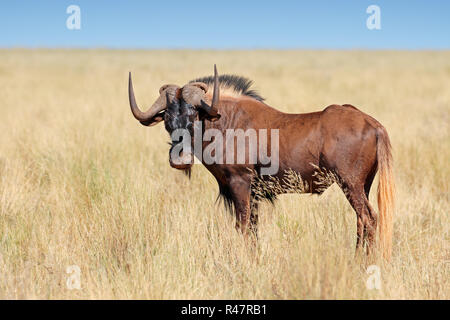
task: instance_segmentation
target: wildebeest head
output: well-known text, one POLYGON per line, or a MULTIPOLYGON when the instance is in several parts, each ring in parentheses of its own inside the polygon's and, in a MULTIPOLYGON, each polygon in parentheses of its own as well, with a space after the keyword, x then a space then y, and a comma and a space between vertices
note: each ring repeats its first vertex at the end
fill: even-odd
POLYGON ((170 164, 173 168, 186 170, 192 166, 194 159, 192 150, 182 150, 179 152, 171 152, 185 139, 191 139, 190 144, 192 147, 194 135, 194 121, 206 119, 212 121, 217 121, 220 117, 217 109, 217 105, 219 100, 219 84, 216 66, 214 66, 214 90, 210 106, 204 99, 209 87, 205 83, 199 82, 189 83, 181 88, 176 85, 170 84, 162 86, 159 91, 160 96, 148 111, 143 112, 139 109, 135 100, 134 92, 130 72, 129 77, 129 99, 131 110, 135 118, 142 124, 146 126, 152 126, 164 120, 166 130, 171 136, 171 148, 169 154, 169 160, 170 164), (187 135, 180 135, 184 132, 187 135))

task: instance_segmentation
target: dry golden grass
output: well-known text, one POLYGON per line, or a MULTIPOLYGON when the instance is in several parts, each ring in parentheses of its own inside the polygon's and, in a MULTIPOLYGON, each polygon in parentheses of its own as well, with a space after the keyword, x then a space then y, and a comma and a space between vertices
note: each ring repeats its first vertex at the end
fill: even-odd
MULTIPOLYGON (((0 50, 0 298, 104 298, 207 299, 273 298, 378 299, 450 299, 449 208, 450 150, 449 120, 450 108, 450 52, 277 51, 135 51, 80 50, 0 50), (320 110, 332 103, 351 103, 378 119, 388 129, 393 145, 397 183, 397 202, 392 263, 381 266, 382 290, 367 290, 366 260, 354 257, 356 219, 353 211, 340 190, 334 185, 320 197, 305 195, 282 196, 275 207, 262 205, 259 250, 248 250, 241 236, 235 231, 233 219, 221 206, 214 204, 218 191, 214 178, 201 166, 195 166, 191 181, 168 165, 168 136, 162 125, 146 129, 131 117, 127 97, 127 72, 132 69, 138 103, 147 106, 157 98, 159 87, 165 83, 183 84, 194 77, 211 74, 213 63, 217 63, 219 72, 240 74, 251 78, 269 104, 284 111, 305 112, 320 110), (81 290, 69 290, 66 285, 68 265, 78 265, 81 269, 81 290)), ((375 205, 375 183, 370 201, 375 205)))

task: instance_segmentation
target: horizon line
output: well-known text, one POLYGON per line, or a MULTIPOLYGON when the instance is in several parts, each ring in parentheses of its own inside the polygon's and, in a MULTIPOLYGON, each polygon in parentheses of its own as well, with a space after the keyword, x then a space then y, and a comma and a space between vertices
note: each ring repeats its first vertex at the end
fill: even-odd
POLYGON ((417 48, 385 47, 379 47, 375 48, 371 47, 226 47, 222 48, 212 47, 130 47, 108 46, 27 46, 0 46, 0 50, 109 50, 148 51, 184 51, 182 50, 191 51, 269 51, 450 51, 450 47, 446 48, 435 48, 431 47, 417 48))

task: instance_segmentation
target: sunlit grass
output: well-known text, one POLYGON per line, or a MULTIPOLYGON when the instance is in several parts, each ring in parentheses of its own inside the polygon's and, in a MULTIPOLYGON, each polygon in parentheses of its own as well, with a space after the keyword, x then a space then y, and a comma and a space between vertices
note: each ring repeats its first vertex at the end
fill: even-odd
MULTIPOLYGON (((0 52, 0 282, 0 298, 154 298, 281 299, 290 298, 449 299, 449 173, 450 52, 278 51, 199 51, 4 50, 0 52), (133 119, 129 110, 127 94, 127 72, 132 70, 138 104, 148 106, 157 98, 160 85, 167 83, 183 84, 195 77, 211 74, 215 62, 220 73, 236 73, 251 78, 268 104, 286 112, 306 112, 319 110, 333 103, 350 103, 376 118, 387 128, 393 144, 398 202, 395 221, 393 258, 391 264, 382 266, 382 289, 370 291, 366 287, 366 260, 354 256, 356 225, 355 215, 340 189, 334 185, 320 197, 305 195, 282 196, 275 207, 266 204, 261 207, 260 238, 256 250, 249 248, 234 228, 233 217, 215 202, 218 192, 214 178, 201 166, 194 166, 191 180, 168 165, 168 136, 162 125, 146 128, 133 119), (77 264, 81 270, 81 290, 68 290, 66 267, 77 264)), ((375 185, 370 200, 375 204, 375 185)))

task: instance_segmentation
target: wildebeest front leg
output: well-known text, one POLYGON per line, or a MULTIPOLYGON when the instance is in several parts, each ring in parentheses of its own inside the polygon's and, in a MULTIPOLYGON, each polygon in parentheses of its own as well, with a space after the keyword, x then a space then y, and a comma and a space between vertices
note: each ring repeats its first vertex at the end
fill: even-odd
POLYGON ((250 197, 251 192, 250 189, 250 182, 240 177, 232 179, 230 184, 233 202, 235 208, 236 218, 236 229, 240 230, 246 237, 251 229, 250 226, 250 216, 251 212, 250 197))
POLYGON ((250 228, 254 235, 257 237, 258 225, 258 202, 251 198, 250 203, 250 212, 251 210, 250 217, 250 228))

